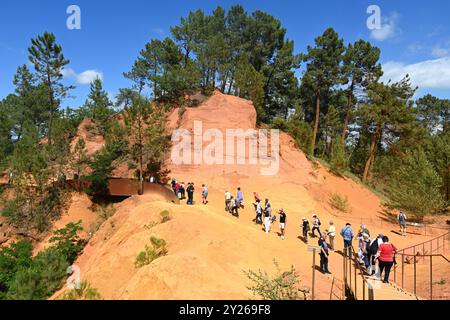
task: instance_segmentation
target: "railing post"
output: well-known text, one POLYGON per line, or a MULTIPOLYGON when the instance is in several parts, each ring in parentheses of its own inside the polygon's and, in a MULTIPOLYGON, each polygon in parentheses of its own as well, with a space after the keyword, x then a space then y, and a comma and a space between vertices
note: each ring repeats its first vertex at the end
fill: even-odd
POLYGON ((414 292, 415 296, 417 294, 416 283, 417 282, 416 279, 416 257, 414 254, 414 292))
MULTIPOLYGON (((396 274, 397 264, 394 263, 394 282, 396 282, 396 274)), ((395 261, 397 261, 397 256, 395 253, 394 256, 395 261)))
POLYGON ((363 278, 363 301, 367 300, 365 298, 365 282, 363 278))
POLYGON ((433 257, 434 256, 430 255, 430 300, 433 300, 433 274, 432 270, 433 266, 432 259, 433 257))
POLYGON ((402 254, 402 288, 404 288, 404 257, 402 254))
POLYGON ((355 278, 354 281, 355 289, 354 293, 355 295, 355 299, 358 300, 357 295, 357 270, 356 266, 357 268, 356 264, 357 262, 355 258, 354 267, 354 274, 355 278))

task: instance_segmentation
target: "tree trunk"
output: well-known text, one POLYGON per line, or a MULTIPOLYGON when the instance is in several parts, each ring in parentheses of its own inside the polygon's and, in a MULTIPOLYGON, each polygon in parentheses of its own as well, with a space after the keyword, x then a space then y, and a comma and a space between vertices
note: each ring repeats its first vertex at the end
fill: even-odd
POLYGON ((342 143, 345 148, 345 144, 347 135, 347 131, 350 118, 350 113, 352 105, 352 96, 354 88, 354 83, 352 80, 352 83, 348 93, 348 100, 346 112, 342 134, 342 143))
POLYGON ((365 183, 367 180, 370 168, 373 163, 373 159, 375 152, 377 142, 381 132, 381 124, 377 124, 377 129, 372 138, 370 149, 369 156, 366 162, 362 181, 365 183))
POLYGON ((320 113, 320 92, 317 92, 316 97, 316 108, 315 123, 313 135, 310 149, 310 153, 313 157, 314 155, 316 141, 316 138, 318 130, 320 113))
POLYGON ((49 74, 47 74, 47 78, 49 89, 49 96, 50 108, 49 119, 48 138, 48 145, 51 146, 52 144, 52 134, 53 116, 53 112, 54 102, 53 91, 51 85, 51 79, 49 74))

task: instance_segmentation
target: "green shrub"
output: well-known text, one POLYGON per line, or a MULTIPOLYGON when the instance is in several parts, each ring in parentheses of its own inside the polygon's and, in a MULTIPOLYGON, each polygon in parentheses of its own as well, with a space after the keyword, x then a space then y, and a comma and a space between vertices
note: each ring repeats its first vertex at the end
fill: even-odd
POLYGON ((32 250, 33 250, 31 242, 27 240, 23 240, 17 243, 13 243, 7 247, 0 247, 0 300, 4 299, 6 294, 9 290, 10 284, 14 279, 18 270, 25 269, 29 268, 32 264, 32 250))
POLYGON ((33 261, 32 265, 28 268, 18 270, 13 281, 11 282, 9 290, 6 296, 6 299, 11 300, 42 300, 47 299, 55 292, 63 286, 64 280, 67 276, 67 269, 69 266, 65 256, 56 250, 52 248, 38 254, 33 261))
POLYGON ((171 219, 169 211, 165 210, 161 212, 160 211, 160 215, 162 219, 162 223, 164 223, 170 221, 171 219))
POLYGON ((135 261, 135 267, 140 268, 151 263, 159 257, 167 255, 168 252, 166 246, 166 241, 162 239, 153 236, 150 238, 151 246, 145 245, 145 250, 139 253, 135 261))
POLYGON ((299 282, 298 275, 292 265, 290 271, 282 272, 274 259, 274 264, 277 269, 277 275, 273 278, 269 277, 267 272, 259 270, 256 272, 251 270, 244 272, 249 279, 253 282, 253 285, 247 288, 255 295, 264 300, 306 300, 306 294, 307 290, 297 288, 300 281, 299 282))
POLYGON ((344 147, 340 142, 336 141, 333 144, 332 148, 332 152, 329 163, 330 164, 330 168, 331 170, 334 174, 342 176, 347 169, 348 167, 348 159, 344 147))
POLYGON ((65 300, 102 300, 102 298, 97 289, 91 287, 91 286, 88 282, 84 281, 79 284, 79 286, 75 288, 64 293, 63 297, 60 299, 65 300))
POLYGON ((330 197, 329 204, 334 208, 340 211, 345 213, 350 211, 350 207, 347 196, 343 196, 338 193, 332 193, 330 197))
POLYGON ((79 238, 78 233, 83 230, 81 225, 82 221, 81 220, 76 223, 71 223, 67 224, 64 228, 55 231, 54 236, 50 238, 49 242, 54 244, 53 248, 65 258, 71 265, 74 261, 83 248, 83 244, 81 239, 79 238))

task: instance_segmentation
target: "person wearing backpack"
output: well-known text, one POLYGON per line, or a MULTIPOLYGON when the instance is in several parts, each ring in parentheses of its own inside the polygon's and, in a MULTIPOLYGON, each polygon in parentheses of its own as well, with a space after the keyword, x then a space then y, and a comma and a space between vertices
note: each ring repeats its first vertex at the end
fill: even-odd
POLYGON ((318 218, 316 214, 315 214, 311 217, 313 217, 313 224, 312 233, 312 237, 316 237, 315 232, 317 229, 318 233, 319 238, 321 235, 320 227, 321 223, 319 218, 318 218))
POLYGON ((347 223, 345 227, 341 230, 340 234, 343 238, 344 242, 344 255, 347 256, 351 256, 352 246, 352 241, 354 237, 354 233, 351 227, 351 223, 347 223))
POLYGON ((264 216, 264 220, 265 232, 268 234, 270 232, 271 224, 271 210, 272 212, 271 205, 269 199, 266 199, 265 201, 264 216))
POLYGON ((398 219, 400 227, 400 231, 402 236, 406 236, 406 226, 407 218, 404 212, 401 211, 398 216, 398 219))
POLYGON ((256 224, 262 224, 262 209, 261 204, 259 199, 257 199, 254 205, 255 205, 255 210, 256 214, 255 221, 256 224))
POLYGON ((308 233, 310 230, 310 225, 308 220, 307 220, 305 216, 302 221, 302 226, 303 238, 305 243, 308 243, 308 233))
POLYGON ((394 245, 389 243, 389 239, 386 235, 382 239, 383 243, 379 247, 377 255, 379 262, 380 274, 380 278, 381 278, 384 270, 384 276, 383 283, 389 283, 389 277, 391 269, 394 264, 394 256, 397 251, 397 249, 394 245))
POLYGON ((238 211, 239 205, 238 200, 233 197, 231 197, 231 204, 230 202, 231 208, 231 214, 237 217, 239 217, 239 213, 238 211))
POLYGON ((378 237, 374 238, 370 244, 370 252, 369 250, 371 261, 371 271, 370 275, 372 276, 375 275, 377 270, 376 266, 377 260, 376 256, 378 252, 379 246, 382 242, 382 238, 385 236, 383 234, 379 234, 378 237))

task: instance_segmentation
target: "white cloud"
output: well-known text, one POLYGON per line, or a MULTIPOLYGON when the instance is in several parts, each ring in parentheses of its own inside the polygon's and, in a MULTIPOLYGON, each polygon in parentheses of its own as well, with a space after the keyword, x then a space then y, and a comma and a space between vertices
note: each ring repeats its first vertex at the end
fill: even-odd
POLYGON ((444 57, 448 55, 449 55, 450 51, 448 48, 444 48, 440 46, 434 46, 432 50, 432 56, 437 58, 444 57))
POLYGON ((375 39, 375 40, 382 41, 392 38, 400 34, 401 32, 397 25, 398 20, 399 16, 395 11, 388 16, 383 18, 381 27, 379 29, 375 29, 371 31, 371 37, 375 39))
POLYGON ((450 89, 450 56, 442 58, 424 61, 413 64, 406 64, 399 62, 391 61, 383 64, 383 69, 384 73, 382 81, 386 82, 390 80, 395 81, 399 81, 408 73, 414 86, 419 86, 420 89, 450 89))
POLYGON ((151 31, 156 34, 160 36, 165 36, 166 34, 163 28, 157 27, 155 29, 154 27, 151 31))
POLYGON ((79 84, 84 85, 88 85, 93 82, 96 78, 103 80, 103 75, 100 71, 94 70, 87 70, 78 74, 72 69, 70 68, 66 68, 62 70, 62 73, 65 78, 69 78, 72 79, 79 84))
POLYGON ((446 40, 448 41, 442 41, 442 42, 435 45, 432 49, 431 55, 436 58, 440 58, 450 56, 450 40, 446 40))

